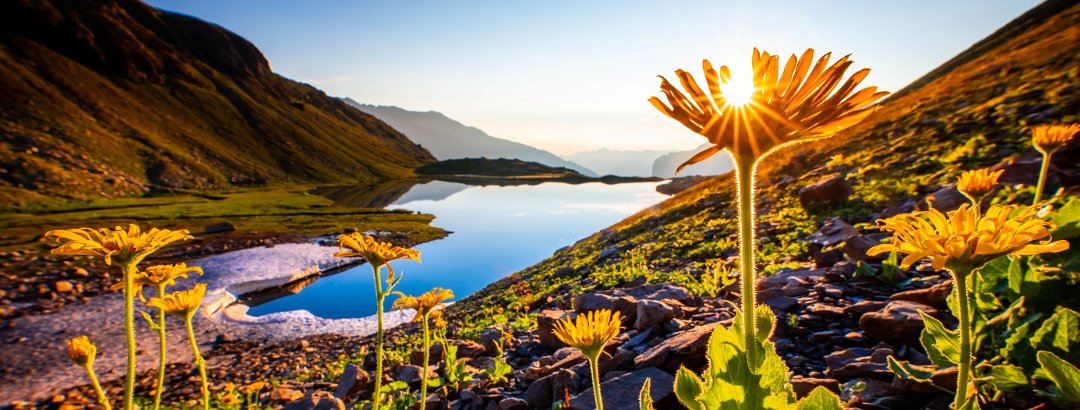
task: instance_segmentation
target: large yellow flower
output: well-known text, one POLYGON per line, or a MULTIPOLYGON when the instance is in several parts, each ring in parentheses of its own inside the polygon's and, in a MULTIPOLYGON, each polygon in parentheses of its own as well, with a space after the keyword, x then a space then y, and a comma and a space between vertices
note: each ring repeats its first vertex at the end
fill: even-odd
MULTIPOLYGON (((189 267, 184 263, 169 265, 159 265, 148 267, 145 271, 137 272, 133 279, 136 292, 143 301, 142 287, 146 286, 156 287, 160 284, 167 285, 174 285, 177 278, 188 278, 188 273, 195 272, 202 276, 203 272, 201 267, 194 266, 189 267)), ((123 289, 123 281, 111 286, 112 291, 119 291, 123 289)))
POLYGON ((1051 231, 1056 225, 1037 216, 1035 208, 1029 207, 1010 217, 1016 206, 995 204, 989 208, 985 215, 979 215, 970 204, 963 204, 959 209, 949 212, 948 216, 935 209, 898 215, 888 219, 878 221, 882 228, 895 233, 891 243, 874 246, 866 252, 871 256, 894 251, 907 254, 900 264, 906 267, 925 257, 930 257, 934 268, 940 270, 944 268, 963 276, 998 257, 1006 255, 1030 255, 1064 251, 1070 246, 1065 240, 1051 241, 1051 231))
POLYGON ((778 56, 760 52, 755 48, 752 55, 753 89, 746 104, 732 103, 747 98, 741 95, 730 95, 735 90, 727 87, 732 80, 729 68, 723 65, 718 72, 707 59, 702 62, 708 89, 704 91, 689 73, 680 69, 675 72, 689 97, 661 76, 661 89, 666 97, 668 105, 655 96, 649 100, 660 111, 708 139, 714 146, 697 154, 678 168, 702 161, 723 149, 729 150, 734 157, 755 160, 784 145, 827 137, 860 121, 872 112, 871 105, 889 93, 878 92, 876 87, 868 87, 855 92, 856 87, 869 74, 869 68, 858 71, 840 86, 845 72, 852 63, 847 56, 828 66, 831 53, 824 54, 811 69, 814 49, 807 49, 800 58, 790 56, 781 73, 778 56))
POLYGON ((991 171, 988 169, 978 169, 962 173, 957 182, 957 188, 960 192, 971 200, 973 204, 978 204, 997 187, 999 177, 1004 173, 1004 169, 996 171, 991 171))
POLYGON ((400 292, 393 292, 401 296, 392 304, 392 309, 402 309, 409 308, 414 309, 416 313, 412 321, 418 322, 433 313, 439 313, 443 302, 454 297, 451 290, 437 287, 417 297, 407 296, 400 292))
POLYGON ((75 363, 80 366, 85 367, 93 363, 96 353, 96 346, 92 343, 90 341, 88 337, 84 335, 71 339, 67 341, 67 353, 69 358, 75 363))
POLYGON ((387 242, 382 242, 376 241, 373 237, 363 235, 359 233, 354 233, 350 234, 344 234, 339 237, 339 249, 343 249, 347 248, 351 250, 334 253, 334 257, 362 257, 374 266, 380 266, 385 264, 390 261, 402 259, 409 259, 420 262, 420 252, 412 249, 395 246, 387 242))
POLYGON ((121 263, 139 262, 148 255, 164 246, 176 241, 193 239, 188 230, 161 230, 154 228, 144 233, 135 224, 130 224, 127 231, 118 226, 113 229, 103 228, 97 229, 83 228, 48 231, 45 237, 55 237, 61 245, 50 252, 54 254, 96 256, 104 257, 107 264, 111 264, 114 257, 121 263))
POLYGON ((1036 149, 1045 154, 1050 154, 1066 145, 1080 129, 1080 124, 1071 124, 1069 125, 1039 126, 1034 128, 1033 133, 1033 144, 1036 149))
POLYGON ((190 320, 191 318, 201 305, 206 291, 206 284, 202 283, 198 283, 193 288, 182 291, 174 292, 163 297, 155 297, 150 299, 147 303, 148 306, 158 308, 163 310, 167 313, 185 320, 190 320))
POLYGON ((598 358, 605 344, 613 339, 618 335, 621 325, 621 313, 605 309, 578 314, 575 321, 569 319, 557 321, 554 326, 553 332, 557 338, 570 346, 578 349, 586 356, 594 360, 598 358))

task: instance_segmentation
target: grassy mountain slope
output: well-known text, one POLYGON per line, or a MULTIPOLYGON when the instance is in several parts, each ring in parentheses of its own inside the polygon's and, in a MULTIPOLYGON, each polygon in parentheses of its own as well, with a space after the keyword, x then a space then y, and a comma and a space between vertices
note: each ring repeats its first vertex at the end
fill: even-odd
POLYGON ((384 123, 312 87, 276 75, 257 48, 232 32, 195 18, 154 9, 135 0, 94 1, 88 0, 59 1, 17 0, 0 4, 0 139, 0 198, 15 204, 44 196, 82 197, 138 194, 156 188, 208 188, 260 185, 300 181, 350 181, 412 176, 411 169, 435 159, 427 152, 384 123))
MULTIPOLYGON (((873 223, 884 211, 917 201, 952 181, 964 170, 1012 163, 1003 179, 1006 183, 1031 182, 1039 163, 1026 161, 1038 157, 1030 145, 1029 124, 1080 122, 1080 5, 1073 1, 1046 1, 883 103, 883 107, 858 125, 822 142, 793 147, 767 158, 758 173, 758 260, 767 272, 786 263, 803 264, 810 260, 805 238, 830 217, 839 216, 866 233, 879 232, 873 223), (836 208, 802 207, 797 198, 800 188, 832 175, 843 175, 855 192, 846 203, 836 208)), ((731 258, 737 254, 734 185, 731 174, 715 177, 558 252, 546 260, 491 285, 450 307, 451 316, 478 329, 493 323, 483 312, 485 307, 528 308, 550 296, 573 295, 590 289, 611 287, 645 274, 652 281, 697 282, 707 261, 718 260, 734 267, 731 258)), ((1051 186, 1076 187, 1080 162, 1080 140, 1054 155, 1051 186)), ((999 195, 1030 201, 1032 188, 1003 190, 999 195)))
POLYGON ((411 111, 392 106, 380 106, 361 104, 349 98, 344 98, 346 103, 364 112, 371 114, 409 136, 413 140, 430 151, 436 157, 441 160, 479 157, 516 159, 544 164, 549 166, 570 168, 584 175, 594 177, 599 176, 591 170, 579 164, 568 161, 550 152, 520 143, 494 137, 477 128, 464 125, 436 111, 421 112, 411 111))

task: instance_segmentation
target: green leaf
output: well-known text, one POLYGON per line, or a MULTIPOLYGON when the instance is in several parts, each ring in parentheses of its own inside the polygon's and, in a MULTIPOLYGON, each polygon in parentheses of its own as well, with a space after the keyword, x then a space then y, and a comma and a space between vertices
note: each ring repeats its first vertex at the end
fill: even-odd
POLYGON ((963 405, 958 408, 958 410, 979 410, 980 408, 978 402, 978 395, 976 394, 968 398, 963 405))
POLYGON ((981 292, 986 292, 997 293, 1004 292, 1009 287, 1009 273, 1011 261, 1009 258, 996 258, 982 267, 978 272, 983 278, 983 282, 979 290, 981 292))
POLYGON ((853 275, 853 278, 869 277, 877 274, 877 269, 867 264, 862 261, 858 261, 856 269, 853 275))
POLYGON ((647 377, 639 394, 639 402, 640 410, 655 410, 653 406, 653 401, 650 394, 651 382, 650 378, 647 377))
POLYGON ((887 358, 889 369, 902 379, 914 380, 921 382, 931 382, 931 377, 934 371, 933 367, 913 365, 906 361, 902 361, 896 360, 892 355, 887 358))
POLYGON ((755 337, 759 343, 764 343, 768 341, 772 334, 775 326, 775 317, 770 308, 766 305, 759 305, 755 308, 756 324, 755 322, 756 330, 755 337))
POLYGON ((1055 397, 1055 401, 1065 404, 1080 404, 1080 371, 1074 366, 1049 351, 1038 351, 1037 358, 1043 369, 1055 384, 1061 393, 1055 397))
POLYGON ((1029 383, 1027 376, 1024 374, 1023 369, 1017 366, 1009 365, 996 365, 991 368, 990 374, 991 378, 990 382, 1000 391, 1007 391, 1019 387, 1027 386, 1029 383))
POLYGON ((1061 308, 1049 318, 1045 320, 1041 326, 1030 338, 1031 345, 1036 351, 1047 350, 1063 356, 1068 360, 1076 361, 1080 360, 1080 314, 1070 309, 1061 308))
POLYGON ((1026 264, 1022 264, 1022 258, 1018 257, 1009 257, 1010 263, 1008 273, 1008 286, 1011 291, 1016 294, 1021 294, 1022 286, 1025 273, 1026 264))
POLYGON ((1068 239, 1073 238, 1080 237, 1080 200, 1072 199, 1067 203, 1055 212, 1051 213, 1050 218, 1058 227, 1052 234, 1054 240, 1068 239))
POLYGON ((947 330, 939 320, 920 311, 925 327, 921 335, 920 340, 931 360, 940 367, 950 367, 959 363, 960 351, 959 332, 947 330))
POLYGON ((705 410, 704 406, 697 400, 704 390, 704 382, 691 372, 681 365, 676 374, 674 390, 679 401, 685 406, 691 410, 705 410))
POLYGON ((797 403, 796 410, 843 410, 844 408, 838 396, 823 386, 817 386, 812 392, 797 403))
POLYGON ((152 318, 147 312, 143 311, 139 311, 143 317, 147 322, 149 326, 152 330, 157 331, 159 330, 159 326, 154 322, 152 318))

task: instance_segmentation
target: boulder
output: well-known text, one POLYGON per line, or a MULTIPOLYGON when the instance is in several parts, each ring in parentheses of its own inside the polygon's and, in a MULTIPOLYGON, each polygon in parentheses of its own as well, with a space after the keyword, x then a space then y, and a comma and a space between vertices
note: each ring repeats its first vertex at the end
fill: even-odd
POLYGON ((528 408, 528 404, 526 401, 519 398, 512 398, 506 398, 500 401, 497 406, 495 410, 524 410, 528 408))
POLYGON ((673 374, 681 365, 688 364, 690 368, 695 369, 702 368, 706 362, 705 357, 708 339, 712 331, 720 323, 712 323, 692 328, 673 335, 659 344, 644 351, 634 359, 635 369, 641 369, 651 367, 660 367, 673 374))
POLYGON ((237 228, 233 223, 229 222, 224 222, 216 224, 207 226, 203 230, 207 234, 211 234, 218 233, 235 231, 237 228))
POLYGON ((799 198, 800 202, 804 208, 817 203, 829 205, 837 205, 843 203, 853 192, 850 186, 842 175, 836 175, 818 181, 799 190, 799 198))
MULTIPOLYGON (((437 364, 444 359, 445 353, 442 347, 441 343, 433 343, 429 350, 429 365, 437 364)), ((423 349, 418 349, 410 352, 410 364, 420 366, 423 364, 423 349)))
POLYGON ((866 252, 872 247, 880 244, 880 238, 870 235, 857 234, 848 237, 845 241, 841 249, 845 256, 849 259, 857 261, 872 262, 879 262, 883 260, 886 254, 874 256, 868 256, 866 252))
POLYGON ((554 384, 555 374, 550 374, 530 384, 525 393, 526 400, 531 407, 546 409, 551 408, 554 401, 554 384))
POLYGON ((452 342, 458 347, 457 354, 458 358, 473 358, 478 357, 484 354, 486 350, 482 344, 468 340, 456 340, 452 342))
MULTIPOLYGON (((674 376, 654 367, 648 367, 614 379, 601 383, 600 388, 603 393, 602 397, 604 408, 611 409, 639 409, 639 395, 646 380, 651 380, 649 392, 654 401, 661 401, 673 393, 674 376)), ((593 390, 591 387, 571 399, 569 403, 570 409, 581 410, 592 410, 596 408, 593 390)))
POLYGON ((562 319, 571 318, 575 315, 573 312, 561 310, 544 310, 538 313, 537 322, 537 337, 542 344, 555 349, 559 349, 568 346, 557 338, 553 332, 554 326, 557 321, 562 319))
POLYGON ((317 391, 311 395, 290 403, 285 406, 285 410, 345 410, 345 406, 343 402, 329 393, 324 391, 317 391))
POLYGON ((865 313, 860 319, 860 326, 864 331, 866 336, 875 340, 889 342, 898 341, 913 342, 918 340, 920 333, 924 327, 922 318, 918 311, 933 315, 939 311, 931 306, 909 301, 899 300, 890 302, 880 311, 865 313))
POLYGON ((896 301, 903 300, 918 303, 940 309, 946 309, 947 305, 946 300, 952 290, 953 284, 950 280, 932 286, 928 288, 904 291, 895 293, 890 297, 890 301, 896 301))
POLYGON ((633 329, 641 331, 675 317, 675 309, 666 303, 653 300, 642 300, 637 303, 637 318, 633 329))
POLYGON ((500 345, 502 344, 503 331, 498 328, 493 327, 489 327, 482 330, 480 334, 480 338, 486 354, 490 356, 494 356, 498 354, 500 345))
POLYGON ((574 301, 575 312, 580 313, 604 309, 616 311, 620 312, 624 319, 624 324, 632 324, 637 312, 637 299, 632 296, 626 295, 616 295, 607 293, 595 292, 576 295, 574 301))
POLYGON ((836 394, 840 394, 840 384, 836 379, 822 378, 805 378, 801 376, 796 376, 790 381, 797 397, 801 399, 810 393, 814 389, 820 386, 825 387, 836 394))
POLYGON ((269 392, 269 399, 272 401, 294 401, 299 399, 303 397, 303 393, 299 391, 285 387, 279 387, 269 392))
POLYGON ((963 204, 971 202, 964 195, 960 193, 956 187, 956 183, 952 183, 926 196, 924 201, 920 201, 917 205, 917 209, 922 210, 927 210, 931 207, 942 212, 947 212, 957 209, 963 204))
POLYGON ((843 308, 844 313, 855 318, 861 318, 861 316, 867 313, 881 310, 888 304, 882 301, 862 300, 855 304, 847 306, 843 308))
POLYGON ((343 400, 367 390, 371 388, 371 382, 370 377, 367 372, 360 369, 354 364, 350 364, 345 367, 339 379, 338 384, 333 397, 343 400))

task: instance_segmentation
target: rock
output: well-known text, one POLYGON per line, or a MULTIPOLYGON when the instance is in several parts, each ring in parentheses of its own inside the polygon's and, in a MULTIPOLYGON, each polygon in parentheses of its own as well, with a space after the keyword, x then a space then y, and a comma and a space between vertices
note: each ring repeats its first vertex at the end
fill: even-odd
POLYGON ((357 227, 353 226, 349 227, 346 227, 344 230, 345 235, 346 234, 350 234, 358 232, 358 231, 357 227))
POLYGON ((478 405, 482 403, 482 399, 476 393, 471 390, 462 390, 459 394, 462 401, 466 403, 471 403, 475 405, 478 405))
POLYGON ((290 403, 285 406, 285 410, 345 410, 345 405, 341 400, 333 396, 329 392, 319 391, 311 395, 290 403))
POLYGON ((793 298, 785 296, 780 296, 765 300, 764 303, 775 310, 786 312, 789 312, 794 309, 798 305, 798 301, 793 298))
POLYGON ((848 364, 831 373, 832 377, 839 380, 849 380, 859 378, 867 378, 891 383, 895 374, 883 363, 874 363, 866 361, 864 362, 856 362, 848 364))
POLYGON ((89 272, 85 269, 80 267, 74 270, 74 274, 78 276, 86 277, 89 276, 89 272))
POLYGON ((297 400, 303 397, 303 393, 289 388, 284 387, 280 387, 270 391, 269 396, 270 400, 275 401, 289 401, 289 402, 297 400))
POLYGON ((561 278, 569 276, 574 273, 573 269, 569 267, 562 267, 555 271, 553 275, 554 278, 561 278))
POLYGON ((642 300, 637 303, 637 318, 634 325, 635 330, 641 331, 675 317, 675 309, 671 306, 665 303, 653 300, 642 300))
POLYGON ((790 381, 797 397, 800 398, 804 397, 817 387, 822 386, 837 394, 840 394, 840 384, 836 379, 820 378, 804 378, 800 376, 796 376, 790 381))
POLYGON ((595 292, 575 295, 574 304, 576 313, 581 313, 604 309, 621 312, 624 320, 623 324, 631 324, 636 317, 637 309, 637 299, 632 296, 626 295, 614 295, 606 293, 595 292))
POLYGON ((959 208, 963 204, 970 202, 964 195, 960 193, 956 187, 956 183, 952 183, 928 195, 927 195, 924 201, 920 201, 917 205, 917 210, 928 210, 930 206, 942 212, 948 212, 959 208))
POLYGON ((878 399, 895 395, 899 393, 888 383, 872 379, 853 379, 844 383, 842 387, 841 400, 845 402, 851 402, 851 400, 856 398, 864 403, 871 403, 878 399), (855 392, 853 387, 860 383, 865 383, 864 389, 859 392, 855 392))
POLYGON ((860 326, 864 331, 866 336, 874 340, 889 342, 898 341, 912 342, 918 340, 920 333, 924 327, 922 318, 919 312, 920 310, 928 314, 933 315, 937 313, 937 309, 923 304, 902 300, 889 302, 883 310, 864 314, 860 319, 860 326))
POLYGON ((235 231, 237 228, 233 223, 229 222, 223 222, 217 224, 206 226, 203 233, 210 234, 235 231))
POLYGON ((538 313, 537 322, 537 335, 540 342, 546 346, 556 349, 567 347, 567 345, 557 338, 553 332, 554 324, 559 320, 566 318, 572 318, 575 313, 562 310, 544 310, 538 313))
POLYGON ((675 373, 680 365, 688 364, 692 370, 704 367, 705 361, 705 356, 708 339, 712 331, 720 323, 712 323, 692 328, 673 335, 659 344, 643 352, 634 359, 635 368, 640 369, 660 366, 671 373, 675 373))
POLYGON ((832 177, 821 180, 805 187, 799 190, 799 198, 800 202, 804 208, 808 207, 813 204, 818 203, 829 205, 837 205, 843 203, 852 194, 852 190, 850 186, 842 175, 837 175, 832 177))
POLYGON ((691 293, 684 287, 666 283, 659 284, 649 284, 623 290, 622 293, 633 297, 637 299, 643 299, 658 300, 671 299, 689 305, 693 304, 689 302, 692 298, 691 293))
POLYGON ((510 397, 512 398, 506 398, 498 403, 497 410, 524 410, 528 408, 528 403, 524 400, 517 398, 510 397))
POLYGON ((480 334, 480 338, 486 354, 490 356, 494 356, 498 354, 500 344, 502 343, 503 331, 494 327, 489 327, 482 330, 480 334))
POLYGON ((848 237, 845 241, 841 251, 851 260, 869 262, 879 262, 883 260, 886 255, 869 256, 865 253, 872 247, 880 244, 880 240, 868 235, 857 234, 848 237))
POLYGON ((890 301, 896 301, 903 300, 918 303, 940 309, 947 309, 946 299, 952 290, 953 284, 951 280, 948 280, 928 288, 898 292, 894 294, 890 297, 890 301))
POLYGON ((338 384, 333 397, 344 400, 354 395, 358 394, 371 388, 371 382, 370 377, 367 372, 360 369, 354 364, 350 364, 345 367, 339 379, 338 384))
MULTIPOLYGON (((611 409, 639 409, 639 394, 644 384, 646 379, 650 379, 650 394, 654 401, 661 401, 673 393, 674 376, 654 367, 648 367, 620 377, 601 383, 600 388, 603 393, 602 397, 604 408, 611 409)), ((581 410, 591 410, 596 408, 593 389, 590 387, 570 400, 570 409, 581 410)))
POLYGON ((580 387, 582 384, 582 376, 572 370, 562 369, 554 374, 553 383, 553 398, 560 400, 565 399, 568 394, 567 392, 572 392, 581 391, 580 387))
POLYGON ((855 304, 847 306, 842 309, 844 313, 855 318, 859 318, 866 313, 882 310, 886 306, 886 302, 880 301, 862 300, 855 304))
MULTIPOLYGON (((445 353, 442 347, 441 343, 433 343, 429 350, 429 365, 437 364, 444 359, 445 353)), ((422 366, 423 362, 423 349, 418 349, 410 352, 410 364, 418 366, 422 366)))
POLYGON ((63 293, 70 292, 74 290, 74 286, 70 282, 61 280, 55 282, 54 287, 57 292, 63 293))
POLYGON ((536 408, 549 409, 553 403, 555 374, 551 374, 530 384, 526 391, 525 396, 529 405, 536 408))
POLYGON ((873 352, 872 350, 864 348, 851 348, 834 352, 827 355, 824 359, 830 371, 835 371, 849 364, 854 363, 859 359, 865 357, 869 357, 873 352))
POLYGON ((606 248, 601 252, 597 258, 597 262, 608 258, 618 253, 618 246, 613 245, 606 248))
POLYGON ((469 340, 456 340, 452 342, 458 347, 457 358, 475 358, 484 354, 486 350, 483 345, 469 340))
POLYGON ((421 369, 419 366, 409 365, 402 365, 397 367, 397 371, 395 376, 395 380, 402 381, 410 384, 419 383, 421 380, 421 369))

